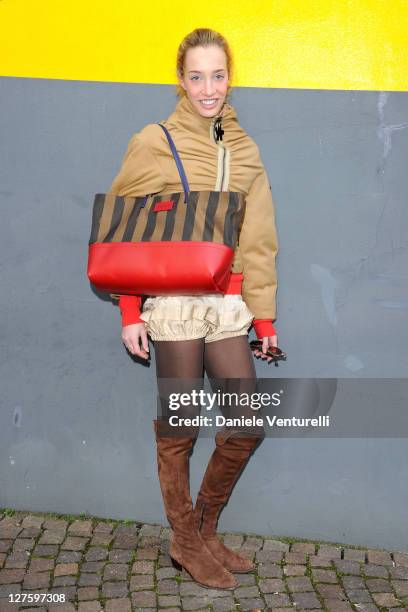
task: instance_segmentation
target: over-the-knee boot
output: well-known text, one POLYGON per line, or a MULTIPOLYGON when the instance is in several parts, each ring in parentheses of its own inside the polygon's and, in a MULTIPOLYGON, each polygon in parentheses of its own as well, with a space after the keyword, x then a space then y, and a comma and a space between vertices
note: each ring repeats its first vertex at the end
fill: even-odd
POLYGON ((215 437, 216 446, 207 467, 197 498, 194 510, 194 516, 196 524, 207 546, 215 557, 230 571, 245 573, 254 569, 253 563, 249 560, 233 551, 224 545, 217 536, 216 529, 219 516, 231 493, 235 483, 253 451, 265 437, 264 431, 259 435, 252 435, 230 431, 223 432, 219 431, 215 437))
POLYGON ((238 584, 234 576, 211 554, 195 524, 189 482, 189 454, 197 436, 176 437, 162 436, 172 428, 164 421, 154 420, 154 425, 157 447, 157 460, 159 480, 166 513, 172 530, 169 554, 178 569, 184 567, 196 582, 205 587, 224 589, 234 589, 238 584))

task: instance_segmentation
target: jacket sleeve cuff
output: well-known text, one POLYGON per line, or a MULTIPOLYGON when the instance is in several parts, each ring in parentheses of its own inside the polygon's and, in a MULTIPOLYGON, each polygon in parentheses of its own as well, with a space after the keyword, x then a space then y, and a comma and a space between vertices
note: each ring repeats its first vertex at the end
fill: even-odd
POLYGON ((253 326, 258 340, 264 337, 278 335, 272 323, 272 319, 253 319, 253 326))
POLYGON ((119 299, 119 307, 121 312, 122 320, 122 327, 132 324, 145 322, 140 318, 141 310, 140 312, 142 298, 141 296, 131 295, 121 295, 119 299))

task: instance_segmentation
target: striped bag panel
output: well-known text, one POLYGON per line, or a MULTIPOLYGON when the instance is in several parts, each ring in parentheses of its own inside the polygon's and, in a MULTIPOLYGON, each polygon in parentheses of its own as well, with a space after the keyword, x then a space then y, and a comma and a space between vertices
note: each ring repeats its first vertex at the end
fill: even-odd
POLYGON ((239 192, 225 191, 191 191, 185 204, 183 192, 155 194, 140 197, 122 196, 111 194, 96 194, 93 209, 91 235, 88 244, 116 242, 148 242, 199 241, 223 244, 235 250, 245 211, 245 195, 239 192))

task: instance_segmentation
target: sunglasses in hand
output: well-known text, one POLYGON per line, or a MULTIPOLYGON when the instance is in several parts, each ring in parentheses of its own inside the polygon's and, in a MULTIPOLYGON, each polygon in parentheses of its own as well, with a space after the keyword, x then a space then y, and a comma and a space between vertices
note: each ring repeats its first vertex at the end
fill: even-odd
MULTIPOLYGON (((267 352, 262 354, 272 358, 271 362, 275 362, 276 367, 278 365, 278 361, 282 360, 286 361, 287 355, 282 350, 277 347, 270 347, 269 345, 267 352)), ((262 347, 263 343, 262 340, 253 340, 249 343, 251 350, 258 350, 262 352, 262 347)))

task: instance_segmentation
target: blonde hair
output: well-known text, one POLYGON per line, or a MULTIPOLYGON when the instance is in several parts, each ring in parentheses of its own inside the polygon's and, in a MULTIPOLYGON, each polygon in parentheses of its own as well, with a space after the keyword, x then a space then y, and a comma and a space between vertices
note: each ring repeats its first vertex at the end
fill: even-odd
MULTIPOLYGON (((200 46, 204 47, 212 45, 218 45, 225 53, 227 62, 228 78, 230 83, 232 79, 233 62, 231 49, 226 39, 217 31, 207 28, 197 28, 184 37, 178 48, 176 66, 177 75, 183 78, 184 74, 184 66, 186 54, 189 49, 200 46)), ((176 89, 176 95, 180 98, 186 95, 184 88, 177 82, 176 89)), ((228 99, 232 88, 228 85, 226 100, 228 99)))

